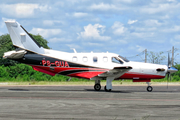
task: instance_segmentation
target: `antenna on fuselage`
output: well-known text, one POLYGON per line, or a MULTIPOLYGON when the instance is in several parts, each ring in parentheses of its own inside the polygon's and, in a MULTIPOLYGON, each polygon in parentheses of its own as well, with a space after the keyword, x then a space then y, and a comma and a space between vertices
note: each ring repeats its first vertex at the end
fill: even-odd
POLYGON ((78 53, 77 52, 75 48, 70 48, 73 49, 74 53, 78 53))

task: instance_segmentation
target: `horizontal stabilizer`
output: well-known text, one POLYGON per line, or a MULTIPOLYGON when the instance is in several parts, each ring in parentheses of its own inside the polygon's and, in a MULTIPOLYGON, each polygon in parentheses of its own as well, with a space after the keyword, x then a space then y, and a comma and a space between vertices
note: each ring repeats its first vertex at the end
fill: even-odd
POLYGON ((11 59, 18 59, 23 57, 26 53, 26 51, 25 50, 22 50, 18 51, 13 51, 5 52, 3 58, 6 59, 6 58, 11 59))
POLYGON ((20 48, 33 52, 43 54, 44 52, 44 48, 39 45, 29 34, 18 22, 14 21, 7 21, 5 22, 11 38, 13 45, 20 48))

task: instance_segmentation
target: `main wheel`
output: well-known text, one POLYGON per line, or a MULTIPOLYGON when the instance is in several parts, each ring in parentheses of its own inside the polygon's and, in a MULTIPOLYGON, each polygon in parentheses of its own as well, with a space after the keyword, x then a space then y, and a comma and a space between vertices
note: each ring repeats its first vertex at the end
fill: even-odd
POLYGON ((104 89, 106 92, 110 92, 112 90, 110 89, 106 89, 106 85, 104 88, 104 89))
POLYGON ((150 92, 154 89, 150 86, 148 86, 147 89, 148 92, 150 92))
POLYGON ((97 84, 94 85, 94 89, 97 91, 99 91, 101 89, 101 85, 97 83, 97 84))

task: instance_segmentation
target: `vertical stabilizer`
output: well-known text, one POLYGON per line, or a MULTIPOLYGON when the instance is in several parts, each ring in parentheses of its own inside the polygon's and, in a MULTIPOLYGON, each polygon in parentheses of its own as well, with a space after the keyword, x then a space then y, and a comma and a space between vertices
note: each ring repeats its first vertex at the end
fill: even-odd
POLYGON ((29 34, 18 22, 14 21, 7 21, 5 22, 11 38, 13 45, 20 48, 33 52, 41 54, 44 54, 44 48, 39 45, 29 34))

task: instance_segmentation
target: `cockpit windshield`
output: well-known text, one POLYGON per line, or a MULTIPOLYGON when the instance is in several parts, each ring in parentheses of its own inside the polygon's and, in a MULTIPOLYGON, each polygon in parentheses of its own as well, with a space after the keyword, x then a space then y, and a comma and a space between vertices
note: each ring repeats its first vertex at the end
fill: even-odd
POLYGON ((122 62, 118 57, 112 57, 112 62, 114 63, 123 64, 123 60, 122 62))
POLYGON ((123 61, 128 62, 129 62, 129 60, 119 55, 118 57, 122 59, 123 61))

